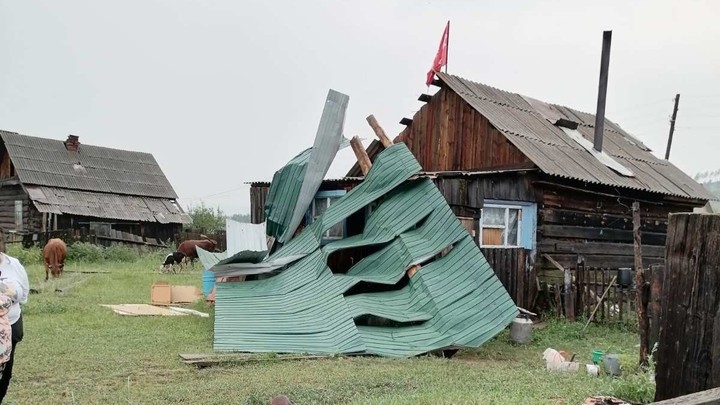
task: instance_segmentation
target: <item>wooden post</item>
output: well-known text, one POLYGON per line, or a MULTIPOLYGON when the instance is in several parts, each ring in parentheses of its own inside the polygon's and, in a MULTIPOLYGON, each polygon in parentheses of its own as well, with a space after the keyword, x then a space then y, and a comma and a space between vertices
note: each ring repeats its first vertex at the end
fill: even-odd
POLYGON ((369 124, 385 148, 389 148, 393 144, 383 129, 379 124, 373 115, 369 115, 366 119, 369 124))
POLYGON ((572 275, 570 269, 564 269, 564 303, 565 315, 566 319, 570 322, 575 322, 575 302, 576 298, 573 291, 572 275))
POLYGON ((665 274, 662 288, 661 319, 657 357, 655 401, 659 401, 697 392, 720 386, 720 254, 720 215, 681 213, 670 215, 667 229, 665 274))
POLYGON ((632 205, 633 221, 634 254, 635 258, 636 309, 638 321, 640 340, 640 345, 639 362, 640 366, 646 367, 649 365, 648 360, 649 351, 648 346, 648 335, 649 329, 646 308, 647 305, 645 281, 642 258, 641 243, 641 234, 640 229, 641 225, 640 210, 639 202, 635 201, 632 205))
POLYGON ((352 148, 355 154, 359 164, 362 172, 365 177, 372 167, 372 163, 360 140, 358 136, 354 136, 350 142, 352 148))

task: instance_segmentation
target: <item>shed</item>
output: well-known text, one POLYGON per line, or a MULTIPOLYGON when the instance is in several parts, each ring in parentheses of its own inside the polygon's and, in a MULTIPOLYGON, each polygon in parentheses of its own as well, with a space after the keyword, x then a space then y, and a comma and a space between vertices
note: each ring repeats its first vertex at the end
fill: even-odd
POLYGON ((177 196, 152 154, 81 144, 78 136, 71 135, 64 141, 24 135, 0 129, 0 226, 14 234, 30 234, 58 230, 93 230, 97 237, 109 241, 131 239, 136 242, 148 242, 156 244, 174 237, 182 229, 182 224, 192 222, 177 202, 177 196))

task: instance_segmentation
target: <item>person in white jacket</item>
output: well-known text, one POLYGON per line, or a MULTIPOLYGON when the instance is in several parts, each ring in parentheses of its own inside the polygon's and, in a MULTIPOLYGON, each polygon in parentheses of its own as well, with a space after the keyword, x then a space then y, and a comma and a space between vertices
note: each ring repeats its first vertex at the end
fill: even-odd
MULTIPOLYGON (((11 326, 11 334, 12 346, 9 360, 5 363, 3 372, 0 378, 0 403, 2 403, 7 392, 12 374, 14 360, 16 352, 16 346, 23 338, 23 323, 21 307, 26 304, 30 288, 27 274, 25 269, 21 263, 15 258, 11 257, 4 253, 0 253, 0 282, 4 284, 15 293, 11 296, 12 304, 7 313, 8 321, 11 326)), ((5 252, 4 239, 4 232, 0 231, 0 251, 5 252)))

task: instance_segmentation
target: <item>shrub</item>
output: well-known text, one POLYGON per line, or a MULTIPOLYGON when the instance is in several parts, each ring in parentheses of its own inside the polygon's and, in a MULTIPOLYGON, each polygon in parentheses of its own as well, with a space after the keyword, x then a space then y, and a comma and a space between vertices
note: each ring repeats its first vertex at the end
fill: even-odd
POLYGON ((611 387, 612 391, 612 395, 616 397, 632 403, 645 404, 653 402, 655 394, 655 385, 648 373, 639 373, 637 374, 628 374, 614 380, 611 387))
POLYGON ((68 246, 67 260, 69 261, 91 263, 96 263, 104 260, 104 252, 102 247, 88 243, 82 242, 77 242, 68 246))
POLYGON ((28 249, 23 248, 21 244, 17 243, 12 244, 8 244, 6 248, 8 255, 17 259, 18 259, 23 266, 41 264, 43 263, 43 259, 42 248, 35 246, 28 249))
POLYGON ((138 260, 140 253, 135 249, 131 247, 119 245, 113 245, 115 246, 106 247, 104 250, 104 256, 105 260, 109 261, 126 262, 134 262, 138 260))

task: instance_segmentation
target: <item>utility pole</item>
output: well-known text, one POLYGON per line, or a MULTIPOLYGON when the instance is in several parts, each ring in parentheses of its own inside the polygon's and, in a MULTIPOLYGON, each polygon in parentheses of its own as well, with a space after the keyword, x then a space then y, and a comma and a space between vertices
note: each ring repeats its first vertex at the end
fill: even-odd
POLYGON ((668 140, 665 157, 665 160, 669 160, 669 158, 671 147, 677 114, 679 102, 680 94, 676 94, 674 102, 674 107, 670 124, 670 130, 668 140))

